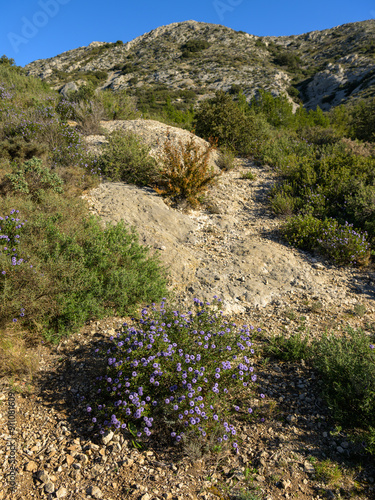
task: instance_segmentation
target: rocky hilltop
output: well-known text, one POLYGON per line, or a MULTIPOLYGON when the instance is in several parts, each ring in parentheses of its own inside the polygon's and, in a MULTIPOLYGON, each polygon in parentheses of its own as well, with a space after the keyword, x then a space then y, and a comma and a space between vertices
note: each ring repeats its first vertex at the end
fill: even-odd
POLYGON ((49 59, 35 61, 25 66, 28 74, 42 78, 58 89, 68 82, 84 83, 88 79, 96 82, 99 88, 126 89, 129 94, 136 94, 139 89, 165 88, 171 90, 188 90, 192 92, 195 102, 210 95, 217 90, 232 91, 242 90, 249 100, 260 89, 268 90, 275 95, 286 94, 296 102, 302 103, 308 108, 315 108, 318 104, 323 110, 355 99, 375 96, 375 20, 347 24, 325 30, 296 35, 277 37, 259 37, 219 25, 197 22, 192 20, 160 27, 125 43, 118 41, 114 43, 94 42, 87 46, 68 51, 49 59))

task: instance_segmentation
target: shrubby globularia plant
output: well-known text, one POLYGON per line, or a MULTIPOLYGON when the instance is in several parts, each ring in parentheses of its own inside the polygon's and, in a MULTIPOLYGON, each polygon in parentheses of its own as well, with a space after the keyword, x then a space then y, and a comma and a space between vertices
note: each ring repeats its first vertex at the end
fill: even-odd
POLYGON ((97 378, 97 392, 95 401, 87 410, 103 435, 108 429, 128 429, 139 438, 149 436, 166 428, 174 442, 180 442, 186 433, 193 434, 203 441, 214 436, 218 442, 233 441, 232 445, 237 452, 236 429, 229 421, 230 411, 252 413, 252 409, 247 407, 252 383, 256 381, 251 359, 254 352, 251 341, 251 327, 244 325, 241 329, 225 320, 222 311, 218 311, 219 298, 211 305, 195 299, 195 312, 190 311, 185 314, 166 309, 164 300, 158 310, 155 306, 143 309, 141 319, 131 325, 124 324, 123 330, 110 338, 114 346, 103 353, 107 358, 107 373, 97 378), (239 393, 246 390, 246 395, 240 403, 239 393))

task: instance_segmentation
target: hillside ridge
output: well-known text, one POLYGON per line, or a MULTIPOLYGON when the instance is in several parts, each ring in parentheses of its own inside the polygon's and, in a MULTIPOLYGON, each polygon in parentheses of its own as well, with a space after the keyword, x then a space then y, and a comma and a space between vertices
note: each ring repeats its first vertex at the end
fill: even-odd
POLYGON ((92 42, 88 46, 70 50, 51 58, 34 61, 25 67, 28 74, 45 80, 57 89, 61 89, 65 83, 73 81, 79 84, 91 81, 100 89, 125 90, 131 95, 137 95, 141 89, 154 89, 163 87, 170 90, 188 90, 195 93, 195 103, 219 90, 234 92, 243 91, 248 101, 261 89, 269 91, 274 95, 287 95, 297 103, 311 109, 319 106, 324 110, 351 101, 375 96, 375 20, 349 23, 320 31, 316 30, 298 35, 261 37, 219 25, 188 20, 158 27, 125 43, 120 40, 114 43, 92 42))

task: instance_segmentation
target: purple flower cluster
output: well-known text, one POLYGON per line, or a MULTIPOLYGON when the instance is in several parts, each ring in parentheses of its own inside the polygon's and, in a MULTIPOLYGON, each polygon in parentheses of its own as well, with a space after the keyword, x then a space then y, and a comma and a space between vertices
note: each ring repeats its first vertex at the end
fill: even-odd
POLYGON ((317 240, 322 250, 338 264, 349 264, 354 265, 365 258, 369 251, 370 245, 366 240, 367 236, 367 232, 362 233, 353 229, 353 225, 346 222, 344 226, 341 226, 333 219, 328 222, 327 228, 322 231, 321 237, 317 239, 317 240))
MULTIPOLYGON (((169 434, 178 443, 188 429, 204 440, 210 433, 221 436, 218 441, 232 440, 237 430, 225 420, 231 406, 231 389, 235 386, 246 387, 256 380, 249 355, 253 354, 250 332, 254 327, 237 328, 234 323, 229 324, 216 308, 218 301, 214 300, 214 306, 195 300, 196 315, 190 311, 186 314, 167 310, 163 301, 158 311, 155 307, 143 309, 141 319, 130 326, 124 324, 124 329, 109 339, 113 341, 113 347, 104 353, 107 357, 107 374, 97 378, 98 390, 96 403, 86 409, 91 413, 96 407, 94 421, 103 433, 106 427, 136 426, 139 436, 150 436, 154 421, 162 419, 172 422, 169 434)), ((235 405, 236 412, 241 410, 235 405)))
POLYGON ((1 84, 0 85, 0 101, 2 101, 11 100, 13 97, 13 93, 12 93, 7 89, 3 83, 1 84))

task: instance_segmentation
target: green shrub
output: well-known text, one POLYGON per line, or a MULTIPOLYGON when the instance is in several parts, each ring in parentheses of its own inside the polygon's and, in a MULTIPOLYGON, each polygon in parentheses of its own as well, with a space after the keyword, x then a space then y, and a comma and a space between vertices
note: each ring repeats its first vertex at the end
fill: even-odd
POLYGON ((283 66, 287 66, 289 70, 294 70, 299 68, 301 61, 299 57, 294 54, 287 52, 280 52, 275 57, 273 62, 278 65, 283 66))
POLYGON ((222 170, 227 171, 232 170, 235 166, 235 153, 229 148, 224 146, 220 148, 219 155, 217 162, 218 167, 222 170))
POLYGON ((0 142, 0 157, 5 160, 21 162, 28 160, 35 156, 36 157, 45 157, 47 154, 48 148, 47 150, 46 144, 42 144, 36 140, 32 141, 27 141, 22 137, 16 136, 4 140, 0 142))
POLYGON ((112 120, 131 120, 140 118, 141 114, 136 107, 135 99, 127 95, 125 90, 119 90, 115 91, 109 90, 104 90, 96 95, 96 99, 102 104, 107 119, 112 120))
POLYGON ((328 219, 321 223, 320 235, 317 240, 319 252, 325 255, 337 265, 367 265, 369 261, 370 255, 369 244, 366 240, 368 234, 353 229, 353 225, 346 222, 345 225, 340 225, 335 219, 328 219))
POLYGON ((292 216, 294 209, 294 203, 295 205, 294 198, 282 191, 280 191, 275 193, 271 199, 270 204, 272 210, 276 215, 287 216, 292 216))
POLYGON ((180 50, 181 48, 183 57, 190 57, 200 51, 207 49, 210 45, 206 40, 192 39, 186 42, 186 43, 181 45, 180 50))
POLYGON ((149 155, 150 149, 140 141, 135 134, 118 131, 114 131, 108 138, 108 142, 105 146, 103 152, 98 161, 98 165, 103 175, 113 181, 121 181, 142 186, 155 184, 159 179, 159 171, 156 160, 149 155))
POLYGON ((90 101, 82 101, 78 102, 74 108, 74 118, 78 123, 78 131, 84 135, 95 135, 103 133, 100 122, 102 120, 106 117, 105 111, 103 106, 100 101, 96 100, 90 101))
POLYGON ((266 356, 271 356, 281 360, 294 362, 311 358, 311 351, 308 340, 308 336, 302 336, 300 332, 287 338, 282 335, 275 336, 271 338, 264 348, 262 354, 266 356))
POLYGON ((365 185, 361 183, 352 191, 354 191, 351 195, 347 197, 347 210, 354 220, 360 222, 362 227, 368 232, 370 240, 374 243, 375 237, 375 185, 365 185))
POLYGON ((251 180, 252 181, 256 179, 257 178, 256 174, 255 174, 251 171, 243 171, 241 175, 241 179, 251 180))
POLYGON ((341 140, 342 136, 336 129, 332 127, 312 126, 306 126, 298 130, 298 135, 304 139, 308 142, 316 145, 335 144, 341 140))
POLYGON ((66 123, 58 122, 55 126, 51 126, 46 132, 44 136, 44 140, 49 147, 48 163, 52 170, 64 167, 68 167, 73 166, 83 168, 89 173, 90 171, 94 174, 98 174, 96 162, 96 158, 89 152, 78 131, 71 127, 66 123))
POLYGON ((322 222, 311 214, 303 215, 302 214, 292 217, 281 227, 280 231, 287 240, 290 245, 306 250, 314 250, 317 246, 317 241, 321 233, 322 222))
MULTIPOLYGON (((2 328, 17 317, 25 328, 38 329, 50 340, 58 340, 62 335, 82 326, 87 319, 117 314, 123 316, 129 313, 133 307, 145 301, 158 300, 166 293, 165 274, 156 257, 150 257, 147 248, 140 245, 136 234, 126 228, 123 223, 103 229, 96 218, 87 216, 87 211, 83 200, 63 197, 54 193, 44 193, 37 204, 25 199, 17 217, 26 223, 19 230, 16 257, 12 254, 13 239, 4 245, 0 254, 0 324, 2 328), (23 309, 22 320, 18 317, 23 309)), ((7 206, 17 206, 20 198, 10 198, 2 201, 2 213, 7 212, 7 206)))
POLYGON ((50 190, 57 193, 62 193, 63 189, 62 190, 63 181, 56 173, 52 172, 47 168, 42 166, 43 164, 42 160, 34 157, 31 159, 26 161, 20 166, 14 165, 13 169, 14 172, 5 176, 6 180, 10 185, 10 191, 18 192, 29 195, 32 199, 38 199, 44 190, 50 190))
POLYGON ((337 265, 367 265, 370 255, 369 244, 366 240, 366 233, 362 233, 353 229, 353 226, 349 224, 341 225, 334 219, 319 220, 310 213, 304 215, 300 215, 290 218, 285 225, 281 228, 281 232, 286 238, 288 242, 292 245, 305 250, 317 251, 330 259, 337 265))
POLYGON ((294 119, 293 111, 293 107, 286 96, 282 95, 274 97, 270 92, 266 92, 262 90, 259 90, 258 95, 251 100, 250 105, 251 108, 255 114, 263 114, 269 123, 275 127, 285 127, 293 123, 294 119))
POLYGON ((375 142, 375 98, 371 99, 373 100, 361 101, 352 109, 351 114, 352 114, 350 123, 351 125, 351 133, 352 137, 362 140, 371 142, 375 142))
MULTIPOLYGON (((311 177, 314 171, 313 166, 313 162, 316 157, 314 147, 303 140, 299 139, 293 131, 287 131, 283 133, 274 134, 267 139, 261 146, 261 157, 262 161, 274 167, 287 177, 294 180, 294 176, 305 177, 311 177)), ((310 182, 315 182, 312 178, 310 182)))
POLYGON ((219 90, 214 98, 206 100, 201 103, 196 111, 194 120, 195 130, 195 134, 208 140, 211 138, 217 139, 219 146, 225 146, 236 151, 240 154, 247 155, 252 154, 257 155, 259 151, 259 144, 267 134, 267 131, 262 120, 258 120, 256 116, 250 116, 248 109, 244 108, 242 102, 234 102, 230 96, 219 90))
POLYGON ((325 336, 313 344, 314 360, 314 366, 319 371, 324 383, 323 392, 327 402, 334 416, 338 423, 346 426, 364 428, 368 426, 375 426, 375 351, 369 347, 370 343, 368 336, 360 330, 355 330, 349 327, 343 337, 325 336))

